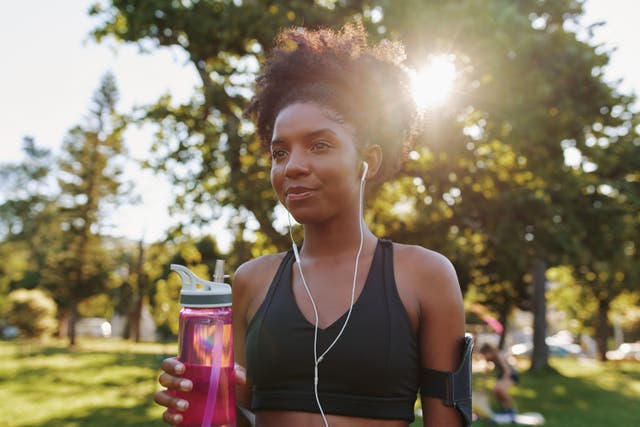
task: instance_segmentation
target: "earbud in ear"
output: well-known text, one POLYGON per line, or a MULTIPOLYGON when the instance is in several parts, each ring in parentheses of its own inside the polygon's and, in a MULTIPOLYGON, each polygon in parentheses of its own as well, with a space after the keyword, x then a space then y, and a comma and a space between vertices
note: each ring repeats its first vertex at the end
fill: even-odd
POLYGON ((368 163, 365 161, 363 161, 363 170, 361 178, 361 181, 365 181, 366 179, 366 175, 368 171, 368 163))

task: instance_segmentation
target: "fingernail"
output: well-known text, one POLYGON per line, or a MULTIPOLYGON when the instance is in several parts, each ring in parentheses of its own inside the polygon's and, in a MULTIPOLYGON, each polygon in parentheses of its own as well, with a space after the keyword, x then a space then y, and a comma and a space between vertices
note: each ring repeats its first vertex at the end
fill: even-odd
POLYGON ((241 368, 242 369, 236 369, 235 374, 236 372, 236 377, 241 381, 246 381, 246 372, 245 370, 241 368))
POLYGON ((183 420, 183 419, 182 415, 178 414, 175 414, 173 417, 173 421, 177 424, 182 422, 183 420))
POLYGON ((184 373, 185 369, 185 365, 184 365, 180 363, 175 366, 175 372, 179 374, 180 374, 184 373))
POLYGON ((177 408, 182 411, 186 410, 188 407, 188 402, 184 400, 181 400, 177 402, 177 408))
POLYGON ((186 391, 187 391, 191 390, 192 386, 192 384, 190 380, 183 380, 180 382, 180 386, 181 390, 186 391))

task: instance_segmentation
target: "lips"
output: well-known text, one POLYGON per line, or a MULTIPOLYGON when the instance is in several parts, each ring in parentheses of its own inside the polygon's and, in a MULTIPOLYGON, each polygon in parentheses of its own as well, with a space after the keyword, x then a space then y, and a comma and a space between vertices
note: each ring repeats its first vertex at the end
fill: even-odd
POLYGON ((302 200, 310 197, 315 190, 311 188, 303 186, 299 186, 291 186, 286 189, 286 196, 289 201, 293 201, 302 200))

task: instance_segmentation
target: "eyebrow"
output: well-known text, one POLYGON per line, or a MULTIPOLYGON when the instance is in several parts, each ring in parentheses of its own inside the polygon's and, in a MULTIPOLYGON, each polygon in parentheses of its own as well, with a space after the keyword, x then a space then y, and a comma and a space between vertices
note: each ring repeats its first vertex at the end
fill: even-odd
MULTIPOLYGON (((303 139, 310 139, 327 134, 337 138, 339 136, 332 129, 328 128, 322 128, 317 130, 309 132, 303 135, 303 139)), ((281 144, 285 142, 283 139, 274 139, 270 142, 270 146, 281 144)))

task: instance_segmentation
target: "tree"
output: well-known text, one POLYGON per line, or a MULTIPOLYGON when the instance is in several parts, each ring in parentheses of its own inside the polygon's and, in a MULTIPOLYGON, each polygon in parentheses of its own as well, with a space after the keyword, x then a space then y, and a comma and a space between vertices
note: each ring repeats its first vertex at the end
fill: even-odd
POLYGON ((41 290, 37 289, 18 289, 10 293, 2 309, 2 314, 8 323, 15 326, 19 329, 21 336, 28 338, 40 338, 50 336, 57 328, 56 312, 57 308, 55 303, 49 295, 41 290))
MULTIPOLYGON (((589 42, 590 29, 580 25, 583 4, 572 0, 550 1, 524 0, 443 1, 437 0, 322 2, 299 1, 255 2, 210 1, 188 2, 156 2, 114 1, 90 11, 104 20, 94 33, 98 41, 107 35, 148 48, 174 46, 183 49, 203 81, 189 104, 174 106, 170 97, 162 97, 156 105, 138 112, 139 118, 157 123, 158 135, 149 165, 169 173, 180 190, 176 205, 197 222, 219 217, 227 209, 232 209, 234 221, 229 224, 243 252, 255 255, 289 245, 285 231, 275 226, 274 196, 267 182, 267 160, 260 154, 252 127, 241 118, 257 63, 270 48, 271 39, 282 26, 298 25, 335 27, 359 15, 374 37, 400 38, 407 43, 408 64, 417 68, 429 54, 447 54, 455 63, 459 76, 451 103, 429 112, 428 127, 398 180, 381 187, 380 196, 371 205, 366 218, 378 235, 441 250, 452 257, 464 286, 477 286, 503 320, 514 306, 537 310, 534 370, 546 367, 545 333, 545 267, 578 259, 587 234, 577 208, 582 197, 587 177, 565 163, 565 153, 572 148, 586 151, 596 122, 604 129, 619 127, 621 115, 630 114, 630 101, 602 79, 610 54, 589 42), (248 249, 244 231, 255 231, 256 241, 248 249)), ((616 161, 614 150, 602 151, 602 161, 616 161)), ((637 227, 637 216, 628 220, 631 227, 637 227)), ((626 185, 636 181, 625 178, 626 185)))
MULTIPOLYGON (((128 328, 125 332, 125 337, 139 343, 141 336, 140 326, 143 308, 149 304, 154 305, 153 297, 157 281, 167 276, 169 271, 168 267, 171 245, 165 242, 156 242, 146 246, 141 240, 135 248, 128 247, 117 249, 121 255, 120 259, 122 282, 113 292, 116 312, 127 317, 127 324, 128 328)), ((168 304, 168 301, 163 301, 159 304, 168 304)))
POLYGON ((0 250, 6 254, 0 270, 0 276, 7 280, 6 289, 0 288, 0 292, 23 287, 31 289, 38 285, 41 273, 50 243, 56 239, 57 202, 58 192, 53 183, 53 156, 50 150, 37 146, 33 138, 25 137, 23 143, 24 161, 0 165, 0 187, 2 195, 0 207, 0 250))
POLYGON ((61 308, 69 315, 69 333, 70 345, 75 345, 75 324, 78 314, 78 304, 86 298, 103 291, 113 271, 109 255, 102 246, 101 226, 108 208, 120 202, 128 190, 122 176, 122 165, 117 162, 124 152, 121 133, 123 129, 116 114, 117 89, 112 75, 106 74, 93 98, 93 102, 86 123, 73 127, 63 144, 63 155, 59 161, 60 174, 58 184, 60 188, 59 211, 60 226, 63 234, 48 253, 42 281, 52 292, 61 308))
MULTIPOLYGON (((487 300, 495 296, 508 305, 536 307, 535 348, 532 369, 539 370, 546 366, 544 306, 546 265, 580 259, 584 251, 586 219, 576 209, 583 195, 586 177, 570 169, 565 162, 564 153, 567 149, 589 147, 593 127, 618 128, 624 115, 630 122, 630 98, 621 95, 603 80, 603 70, 609 59, 608 52, 589 43, 590 29, 581 26, 582 3, 570 1, 547 2, 529 1, 495 1, 411 2, 398 9, 380 1, 385 14, 379 25, 391 28, 407 41, 414 56, 438 53, 454 55, 460 77, 454 102, 446 108, 441 108, 433 118, 437 122, 419 153, 433 165, 411 171, 417 187, 428 187, 428 206, 421 206, 429 219, 437 211, 448 213, 448 226, 463 238, 479 233, 482 246, 473 265, 478 285, 490 291, 487 300), (585 34, 582 40, 577 35, 578 31, 585 34)), ((602 156, 615 164, 616 155, 610 150, 602 156)), ((630 144, 625 144, 626 149, 637 153, 630 144)), ((415 239, 430 238, 424 235, 415 239)))
POLYGON ((134 118, 156 123, 157 137, 152 149, 154 156, 148 161, 148 165, 169 175, 179 190, 174 209, 189 213, 189 224, 182 224, 174 233, 189 233, 197 226, 218 218, 225 212, 232 212, 229 227, 234 235, 243 236, 245 231, 258 231, 268 237, 258 240, 255 246, 264 241, 267 251, 287 245, 286 236, 274 227, 274 208, 276 199, 267 179, 268 158, 259 155, 260 149, 252 127, 241 116, 251 92, 251 86, 258 62, 270 47, 279 29, 295 25, 340 25, 362 11, 367 1, 329 2, 292 1, 248 2, 206 0, 189 2, 117 0, 93 5, 89 13, 102 18, 102 24, 93 32, 98 42, 107 36, 123 41, 136 43, 143 49, 173 47, 182 48, 201 79, 201 85, 189 102, 183 105, 175 105, 169 96, 163 97, 153 106, 140 110, 134 118))
POLYGON ((581 200, 575 205, 576 213, 588 231, 582 235, 581 243, 584 249, 571 262, 576 277, 597 302, 598 307, 597 336, 598 349, 601 360, 606 360, 607 342, 610 335, 609 313, 612 301, 626 292, 637 290, 640 279, 640 269, 636 260, 638 256, 638 242, 640 238, 640 193, 637 188, 640 177, 640 138, 637 129, 637 118, 618 106, 620 120, 617 127, 610 124, 605 128, 598 122, 589 131, 590 141, 583 150, 581 164, 575 167, 585 177, 581 200))

